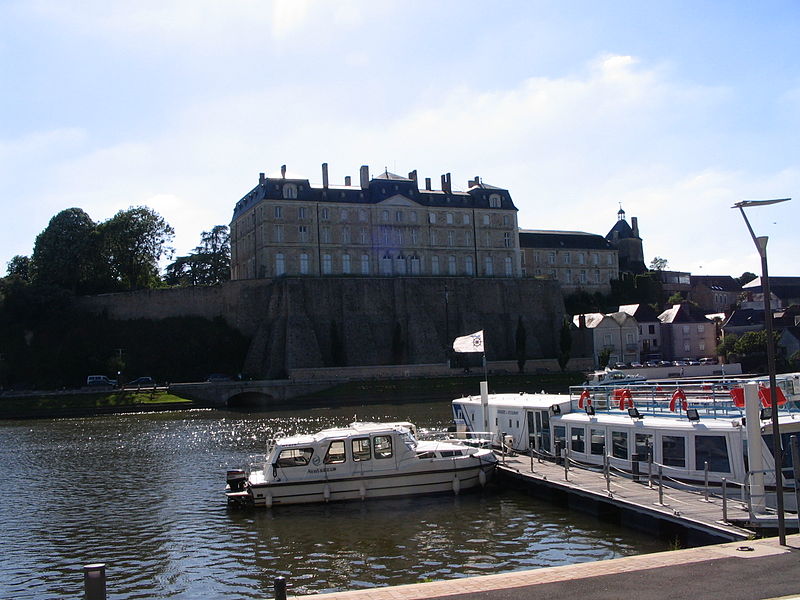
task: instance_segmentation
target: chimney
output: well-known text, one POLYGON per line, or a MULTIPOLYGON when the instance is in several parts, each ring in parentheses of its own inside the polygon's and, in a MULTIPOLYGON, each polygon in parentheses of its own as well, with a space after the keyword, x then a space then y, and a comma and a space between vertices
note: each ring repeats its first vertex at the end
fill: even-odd
POLYGON ((345 186, 351 186, 351 176, 347 175, 349 176, 345 176, 345 186))
POLYGON ((265 180, 265 175, 262 171, 262 173, 259 173, 259 184, 262 185, 264 184, 265 180))
POLYGON ((425 180, 425 189, 429 191, 431 191, 431 179, 430 177, 426 177, 425 180))
POLYGON ((361 189, 367 189, 369 185, 369 169, 368 165, 362 165, 360 168, 360 183, 361 189))
POLYGON ((417 172, 418 171, 414 170, 410 172, 409 171, 408 178, 410 179, 416 183, 417 183, 417 172))
POLYGON ((479 186, 480 184, 480 178, 479 176, 475 176, 475 179, 471 181, 469 187, 475 186, 479 186))
POLYGON ((448 193, 452 193, 451 178, 451 173, 447 173, 441 176, 442 186, 442 191, 448 193))
POLYGON ((286 165, 282 165, 281 168, 281 178, 284 179, 285 179, 286 175, 286 165))
POLYGON ((326 163, 322 163, 322 176, 323 188, 327 189, 329 184, 328 177, 328 164, 326 163))
POLYGON ((632 231, 634 236, 638 238, 639 236, 638 222, 638 218, 636 217, 632 217, 631 220, 632 231))

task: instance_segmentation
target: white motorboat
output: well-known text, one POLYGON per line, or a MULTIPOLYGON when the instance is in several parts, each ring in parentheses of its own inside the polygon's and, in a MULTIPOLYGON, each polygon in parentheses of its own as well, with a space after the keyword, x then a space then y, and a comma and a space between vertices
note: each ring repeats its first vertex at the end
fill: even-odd
MULTIPOLYGON (((769 499, 769 490, 775 488, 773 442, 768 390, 762 380, 728 380, 721 382, 674 383, 610 386, 579 386, 570 389, 570 394, 485 394, 453 400, 452 405, 457 432, 489 431, 509 449, 559 459, 566 457, 572 462, 599 467, 607 463, 612 468, 630 472, 661 468, 665 476, 685 482, 720 484, 723 478, 730 484, 759 484, 753 494, 761 493, 769 505, 774 503, 774 491, 769 499)), ((800 434, 800 373, 780 375, 777 380, 778 418, 783 454, 782 473, 784 489, 790 490, 787 507, 795 505, 790 436, 800 434)))
POLYGON ((616 385, 638 383, 642 383, 646 381, 647 377, 637 374, 627 373, 621 370, 613 369, 598 370, 588 374, 584 385, 616 385))
POLYGON ((278 505, 335 501, 448 492, 457 494, 465 490, 486 484, 498 462, 491 449, 473 447, 453 440, 435 441, 417 440, 413 425, 409 423, 354 423, 347 427, 327 429, 312 435, 298 435, 272 440, 263 464, 247 473, 242 470, 228 471, 226 495, 230 504, 247 506, 270 507, 278 505))

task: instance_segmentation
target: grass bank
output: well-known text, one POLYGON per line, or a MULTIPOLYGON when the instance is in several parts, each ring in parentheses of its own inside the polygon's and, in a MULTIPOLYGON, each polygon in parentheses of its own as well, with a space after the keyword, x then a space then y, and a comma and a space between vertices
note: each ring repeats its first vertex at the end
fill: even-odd
POLYGON ((92 415, 116 412, 135 411, 162 410, 193 406, 192 401, 170 394, 165 388, 155 390, 112 390, 93 392, 58 392, 0 396, 0 419, 21 418, 33 418, 92 415))

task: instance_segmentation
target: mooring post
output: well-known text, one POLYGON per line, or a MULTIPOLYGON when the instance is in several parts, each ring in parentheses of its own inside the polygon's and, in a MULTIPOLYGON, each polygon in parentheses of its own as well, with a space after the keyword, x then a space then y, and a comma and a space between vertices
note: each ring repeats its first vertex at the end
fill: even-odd
POLYGON ((704 463, 704 499, 707 503, 709 501, 708 478, 708 463, 706 460, 704 463))
POLYGON ((604 454, 604 472, 606 483, 606 487, 608 492, 610 492, 610 457, 606 454, 604 454))
POLYGON ((722 485, 722 521, 726 523, 728 522, 727 515, 727 480, 723 477, 721 481, 722 485))
POLYGON ((105 563, 96 563, 83 566, 85 595, 85 600, 106 600, 106 575, 105 571, 106 567, 105 563))
POLYGON ((640 479, 639 474, 640 476, 640 468, 639 463, 641 458, 639 454, 633 454, 631 458, 631 462, 632 480, 637 483, 640 479))
POLYGON ((275 578, 274 583, 274 592, 275 600, 287 600, 287 595, 286 591, 287 587, 285 578, 281 576, 275 578))
POLYGON ((564 475, 565 481, 568 481, 568 477, 569 465, 568 466, 569 458, 568 449, 565 447, 563 451, 564 463, 564 475))
POLYGON ((663 506, 663 469, 661 465, 659 465, 658 470, 659 497, 659 504, 663 506))
POLYGON ((649 489, 653 489, 652 475, 653 457, 652 450, 648 442, 647 448, 648 448, 647 452, 648 470, 648 485, 649 489))

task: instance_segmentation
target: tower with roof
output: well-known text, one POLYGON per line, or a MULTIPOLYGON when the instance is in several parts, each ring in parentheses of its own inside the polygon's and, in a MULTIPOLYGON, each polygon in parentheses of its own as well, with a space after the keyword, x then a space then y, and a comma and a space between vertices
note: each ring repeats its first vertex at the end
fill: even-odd
POLYGON ((643 255, 643 246, 641 237, 639 236, 638 221, 637 217, 632 217, 630 226, 626 219, 625 211, 620 207, 617 216, 617 221, 605 237, 609 243, 618 250, 619 268, 620 274, 624 273, 639 274, 647 271, 643 255))

